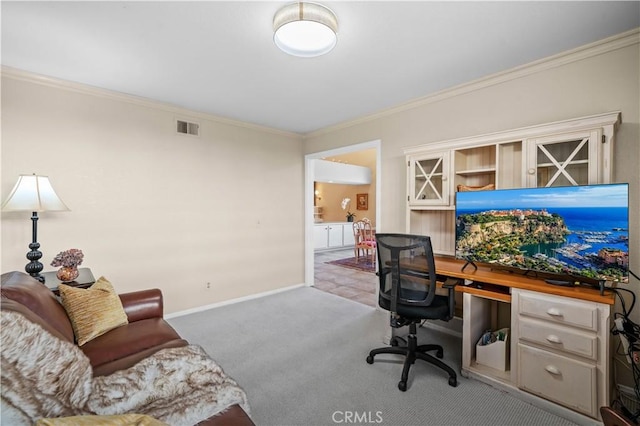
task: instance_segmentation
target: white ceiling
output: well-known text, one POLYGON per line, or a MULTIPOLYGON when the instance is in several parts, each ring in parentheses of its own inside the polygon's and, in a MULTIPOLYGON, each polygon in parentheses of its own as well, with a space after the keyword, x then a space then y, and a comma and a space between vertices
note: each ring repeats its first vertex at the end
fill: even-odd
POLYGON ((338 45, 327 55, 315 58, 295 58, 280 51, 272 41, 272 18, 277 9, 290 1, 126 2, 2 2, 2 65, 156 100, 197 111, 297 133, 306 133, 371 114, 451 87, 611 36, 640 26, 640 2, 572 2, 538 2, 330 1, 322 2, 336 13, 339 23, 338 45))

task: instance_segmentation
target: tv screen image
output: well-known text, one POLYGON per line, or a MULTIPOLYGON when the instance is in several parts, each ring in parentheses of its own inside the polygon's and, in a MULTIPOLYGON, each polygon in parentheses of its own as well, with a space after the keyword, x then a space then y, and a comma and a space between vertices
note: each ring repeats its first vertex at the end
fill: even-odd
POLYGON ((456 192, 456 229, 455 252, 457 258, 477 263, 481 262, 508 269, 517 269, 539 274, 544 278, 556 276, 569 277, 576 281, 595 283, 604 281, 628 283, 629 263, 629 234, 628 183, 559 187, 527 188, 485 191, 456 192))

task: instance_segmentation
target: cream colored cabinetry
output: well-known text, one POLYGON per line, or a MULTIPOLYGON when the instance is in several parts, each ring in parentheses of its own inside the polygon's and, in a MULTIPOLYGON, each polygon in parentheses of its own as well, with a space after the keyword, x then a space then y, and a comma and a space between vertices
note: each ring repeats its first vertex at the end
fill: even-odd
POLYGON ((529 187, 561 186, 582 185, 592 183, 607 182, 609 176, 605 175, 600 158, 599 145, 602 138, 602 129, 589 129, 584 131, 536 138, 532 139, 528 145, 527 183, 529 187))
POLYGON ((610 384, 609 369, 609 339, 610 309, 609 305, 541 294, 524 290, 514 289, 512 296, 514 360, 516 386, 521 389, 597 419, 599 407, 609 405, 610 384))
POLYGON ((565 297, 516 288, 512 288, 510 297, 496 293, 494 298, 489 291, 482 295, 463 293, 463 304, 462 370, 464 375, 500 385, 519 393, 535 404, 543 406, 557 413, 580 423, 590 423, 584 416, 599 420, 599 407, 609 405, 611 393, 610 384, 610 326, 611 306, 607 304, 565 297), (477 362, 477 343, 486 330, 496 330, 508 327, 510 345, 507 349, 505 369, 497 369, 477 362))
POLYGON ((471 187, 482 187, 491 184, 497 189, 545 186, 563 186, 602 183, 609 183, 612 175, 611 160, 616 128, 620 122, 620 112, 610 113, 472 137, 432 143, 404 149, 407 165, 407 207, 406 232, 431 236, 435 254, 454 255, 455 241, 455 194, 460 185, 471 187))
POLYGON ((333 249, 337 249, 354 245, 354 240, 352 227, 352 223, 330 222, 332 223, 314 224, 314 249, 318 250, 333 249))
POLYGON ((429 206, 450 205, 448 180, 449 152, 439 152, 425 154, 419 154, 408 158, 409 175, 408 184, 409 191, 408 200, 411 205, 420 206, 429 206))

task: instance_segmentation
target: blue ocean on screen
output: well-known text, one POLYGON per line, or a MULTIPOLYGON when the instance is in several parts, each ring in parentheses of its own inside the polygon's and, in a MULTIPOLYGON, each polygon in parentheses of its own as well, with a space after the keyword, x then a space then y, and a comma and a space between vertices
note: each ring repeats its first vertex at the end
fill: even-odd
MULTIPOLYGON (((602 249, 617 249, 627 253, 629 249, 628 209, 623 207, 550 207, 548 208, 536 208, 531 210, 545 210, 551 214, 556 214, 562 217, 569 232, 564 243, 540 244, 520 247, 527 256, 543 255, 560 260, 576 268, 589 266, 589 255, 596 255, 602 249)), ((492 209, 458 209, 456 214, 475 214, 493 210, 492 209)), ((502 207, 498 210, 522 210, 522 207, 502 207)))

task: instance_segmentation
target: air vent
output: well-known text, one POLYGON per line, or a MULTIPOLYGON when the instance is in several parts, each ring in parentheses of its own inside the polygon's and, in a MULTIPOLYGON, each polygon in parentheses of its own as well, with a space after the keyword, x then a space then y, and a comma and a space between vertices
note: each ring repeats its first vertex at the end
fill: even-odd
POLYGON ((199 124, 197 123, 184 121, 182 120, 177 120, 177 133, 198 136, 199 134, 199 124))

